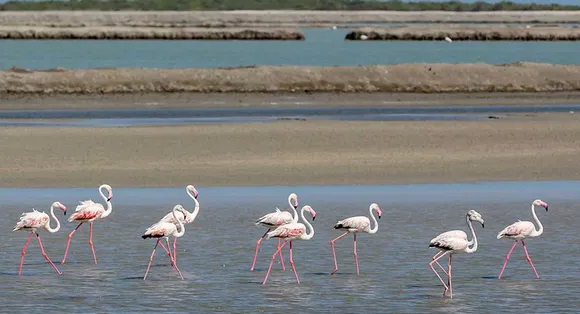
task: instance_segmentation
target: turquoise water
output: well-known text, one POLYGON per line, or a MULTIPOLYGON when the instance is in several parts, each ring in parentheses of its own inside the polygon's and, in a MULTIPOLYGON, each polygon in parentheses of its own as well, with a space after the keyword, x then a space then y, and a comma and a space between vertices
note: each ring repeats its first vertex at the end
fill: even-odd
MULTIPOLYGON (((178 263, 185 279, 181 282, 164 254, 157 253, 147 281, 142 280, 154 241, 139 238, 143 231, 179 202, 191 211, 193 205, 182 187, 155 189, 114 187, 113 214, 95 223, 93 239, 99 264, 94 266, 88 243, 88 227, 82 226, 74 237, 66 265, 56 264, 64 274, 58 277, 41 256, 36 242, 31 243, 25 262, 22 279, 17 276, 20 254, 27 233, 10 231, 22 212, 34 208, 45 211, 56 199, 67 205, 70 215, 78 201, 90 198, 101 203, 95 188, 53 189, 0 189, 0 228, 6 233, 0 245, 0 299, 3 311, 34 313, 124 312, 129 313, 169 312, 234 313, 286 313, 290 312, 319 313, 355 313, 367 311, 371 313, 521 313, 524 306, 526 313, 575 313, 580 305, 577 296, 580 286, 580 256, 576 216, 580 199, 577 182, 490 182, 467 184, 444 184, 373 186, 199 187, 200 214, 194 223, 186 226, 186 234, 178 240, 178 263), (310 204, 317 212, 314 238, 309 241, 295 241, 294 257, 301 284, 296 284, 292 273, 275 263, 267 286, 260 285, 275 247, 275 240, 264 240, 255 271, 249 272, 256 240, 266 231, 252 223, 259 217, 278 208, 287 209, 286 197, 291 192, 298 193, 300 205, 310 204), (427 265, 436 250, 428 248, 429 240, 441 232, 453 229, 467 230, 464 213, 475 208, 485 218, 485 228, 475 227, 480 249, 473 254, 456 255, 453 261, 454 299, 442 298, 442 286, 427 265), (541 279, 535 279, 520 246, 514 252, 501 281, 496 279, 512 241, 495 239, 497 232, 517 220, 531 220, 530 205, 536 197, 546 201, 550 207, 537 213, 545 228, 544 235, 526 242, 541 279), (378 233, 356 237, 361 275, 356 276, 352 253, 352 236, 347 236, 336 243, 339 274, 330 277, 333 264, 329 241, 340 234, 331 228, 337 220, 356 215, 368 215, 368 205, 377 202, 383 211, 378 233)), ((68 235, 75 225, 65 222, 58 233, 40 232, 47 253, 53 261, 61 261, 68 235)), ((288 266, 288 250, 283 252, 288 266)))
POLYGON ((348 30, 314 29, 305 29, 306 41, 77 41, 63 40, 47 41, 27 40, 23 41, 5 40, 0 41, 0 69, 6 69, 15 66, 31 69, 43 69, 59 67, 74 68, 125 67, 178 68, 199 67, 203 68, 260 65, 317 65, 324 66, 415 63, 461 63, 482 62, 494 64, 510 63, 519 61, 542 62, 561 64, 580 64, 580 43, 574 42, 455 42, 451 44, 444 42, 426 42, 344 41, 344 37, 348 30))

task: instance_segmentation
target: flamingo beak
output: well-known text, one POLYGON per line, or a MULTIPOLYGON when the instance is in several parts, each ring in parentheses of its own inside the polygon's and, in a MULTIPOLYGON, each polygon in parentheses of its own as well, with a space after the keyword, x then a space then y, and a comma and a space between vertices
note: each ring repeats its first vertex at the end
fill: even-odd
POLYGON ((548 211, 548 207, 547 203, 545 207, 546 211, 548 211))
POLYGON ((63 209, 63 214, 66 215, 66 210, 67 210, 65 206, 63 204, 61 207, 62 211, 63 209))
POLYGON ((482 228, 484 228, 484 223, 482 221, 481 225, 482 223, 482 228))

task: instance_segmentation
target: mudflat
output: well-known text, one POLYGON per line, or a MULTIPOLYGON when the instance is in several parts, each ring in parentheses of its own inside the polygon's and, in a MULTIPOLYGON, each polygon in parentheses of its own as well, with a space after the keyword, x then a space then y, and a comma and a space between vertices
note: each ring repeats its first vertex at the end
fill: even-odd
POLYGON ((268 123, 197 124, 174 126, 118 128, 55 128, 0 127, 0 161, 1 187, 93 187, 105 182, 115 186, 142 187, 173 187, 193 183, 197 186, 323 185, 394 184, 507 180, 580 180, 580 166, 577 161, 580 151, 580 115, 571 113, 515 114, 496 119, 469 121, 356 122, 334 121, 283 121, 268 123))

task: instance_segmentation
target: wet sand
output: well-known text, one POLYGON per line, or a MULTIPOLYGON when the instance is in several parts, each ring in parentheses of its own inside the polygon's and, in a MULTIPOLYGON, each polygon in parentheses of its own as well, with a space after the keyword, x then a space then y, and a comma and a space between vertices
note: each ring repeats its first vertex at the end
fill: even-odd
POLYGON ((0 142, 3 153, 0 157, 0 187, 93 187, 103 182, 116 186, 143 187, 174 187, 194 183, 199 186, 322 185, 393 184, 511 180, 580 180, 580 166, 577 161, 580 151, 577 140, 580 136, 580 116, 576 114, 555 114, 522 114, 505 116, 500 119, 477 121, 349 122, 323 121, 284 121, 260 124, 205 124, 178 126, 119 128, 40 128, 8 127, 0 128, 0 142))

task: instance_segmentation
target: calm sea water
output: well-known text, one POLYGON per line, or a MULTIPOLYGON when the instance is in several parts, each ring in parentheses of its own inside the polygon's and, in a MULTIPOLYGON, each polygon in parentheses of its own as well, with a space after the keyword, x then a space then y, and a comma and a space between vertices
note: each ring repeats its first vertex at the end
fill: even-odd
MULTIPOLYGON (((141 280, 155 241, 140 239, 142 232, 177 203, 193 208, 182 187, 167 189, 114 188, 113 213, 104 220, 95 223, 94 240, 99 264, 94 266, 88 243, 88 227, 82 226, 73 239, 67 265, 56 264, 64 274, 58 277, 41 256, 36 241, 30 245, 21 279, 17 275, 20 252, 28 234, 10 231, 21 213, 34 207, 44 211, 55 200, 61 200, 72 213, 78 201, 90 198, 100 202, 96 189, 0 189, 0 226, 5 235, 0 245, 0 299, 3 311, 38 313, 50 311, 62 313, 97 312, 168 312, 187 311, 221 313, 353 312, 424 313, 521 313, 524 306, 527 313, 574 313, 580 305, 576 295, 580 285, 580 253, 575 217, 578 207, 578 182, 504 182, 500 183, 411 185, 399 186, 251 187, 227 188, 198 186, 201 209, 197 220, 186 228, 186 234, 178 240, 178 263, 186 280, 181 281, 169 265, 167 256, 158 252, 147 280, 141 280), (256 241, 265 230, 252 224, 257 218, 277 207, 288 208, 286 197, 291 192, 298 193, 300 203, 312 205, 319 215, 314 222, 315 236, 311 241, 295 241, 294 258, 302 284, 296 284, 291 271, 282 272, 280 264, 275 264, 266 287, 260 285, 275 247, 276 240, 264 240, 255 272, 249 271, 256 241), (454 299, 443 298, 440 283, 427 265, 436 250, 427 248, 429 240, 441 232, 452 229, 467 230, 464 215, 470 209, 477 209, 485 218, 485 228, 475 227, 480 246, 476 253, 454 257, 454 299), (530 204, 537 197, 550 204, 550 211, 537 211, 545 229, 544 234, 527 242, 529 252, 542 279, 536 280, 520 246, 515 250, 501 282, 496 279, 512 241, 495 239, 497 232, 517 220, 531 220, 530 204), (377 235, 360 235, 357 240, 361 275, 356 277, 352 253, 352 236, 346 237, 336 243, 340 273, 334 276, 329 275, 333 265, 329 241, 340 234, 331 227, 338 219, 358 215, 368 215, 368 205, 376 201, 383 210, 377 235)), ((65 222, 58 233, 40 232, 47 253, 55 262, 62 259, 68 233, 74 228, 74 224, 65 222)))
POLYGON ((5 69, 15 66, 31 69, 43 69, 59 67, 72 68, 124 67, 177 68, 198 67, 202 68, 247 66, 254 65, 311 65, 328 66, 415 63, 463 63, 482 62, 494 64, 510 63, 519 61, 542 62, 561 64, 579 64, 580 44, 575 42, 455 42, 451 44, 444 42, 430 42, 344 41, 344 37, 348 30, 314 29, 305 29, 306 41, 291 41, 71 41, 67 40, 45 41, 26 41, 4 40, 0 41, 0 69, 5 69))

